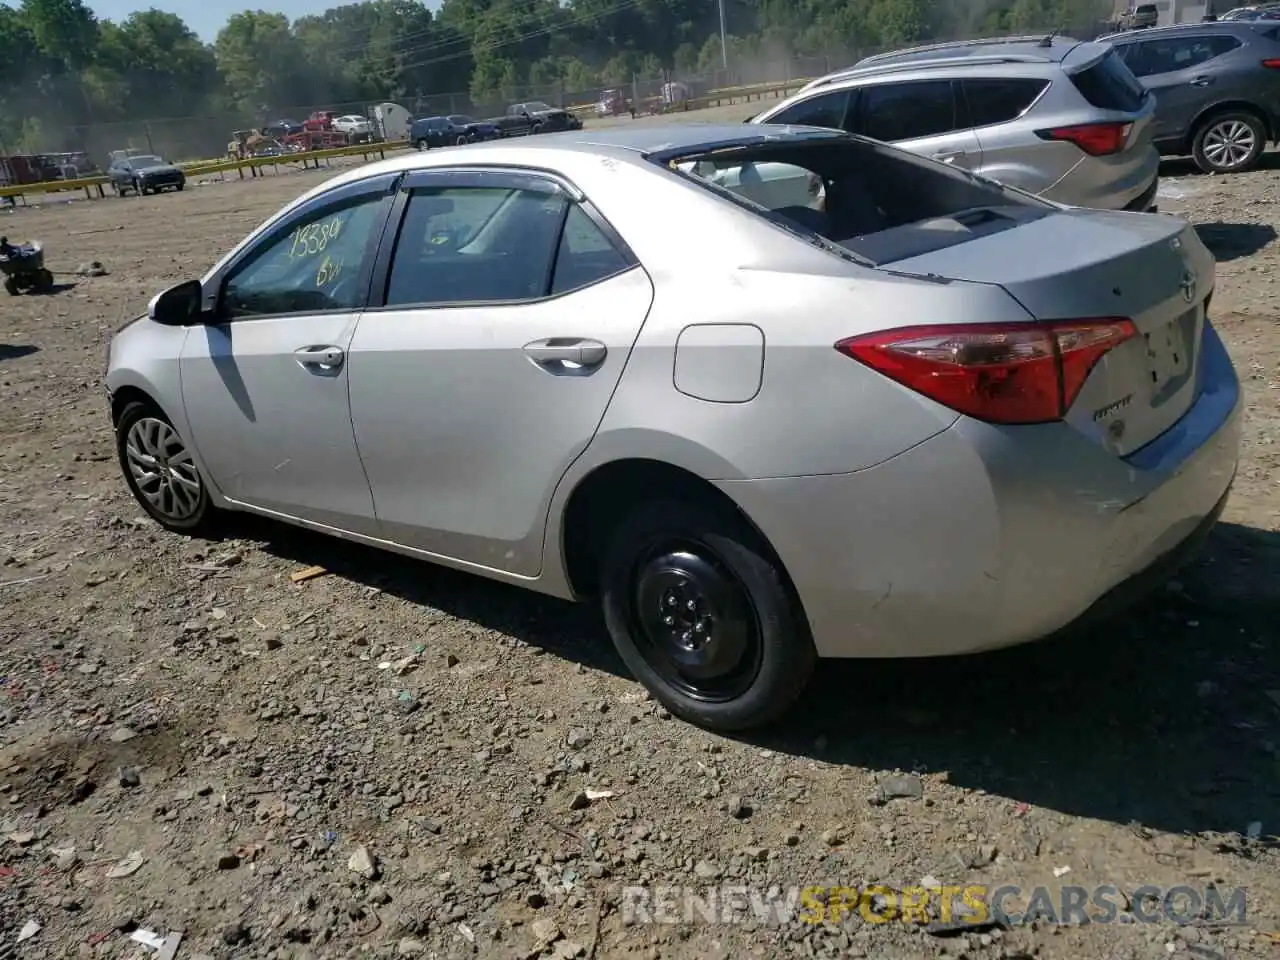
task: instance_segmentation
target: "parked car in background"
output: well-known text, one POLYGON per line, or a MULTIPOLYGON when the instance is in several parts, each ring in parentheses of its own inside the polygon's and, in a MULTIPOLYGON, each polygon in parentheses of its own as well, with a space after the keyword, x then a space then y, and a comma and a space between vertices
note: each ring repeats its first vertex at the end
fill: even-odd
POLYGON ((181 191, 185 188, 186 178, 184 172, 177 166, 156 155, 130 155, 126 156, 114 156, 107 173, 109 185, 117 195, 123 196, 129 192, 144 195, 170 189, 181 191))
POLYGON ((273 138, 280 139, 300 133, 304 130, 304 123, 288 119, 280 119, 261 128, 261 132, 265 135, 273 138))
POLYGON ((551 106, 541 101, 534 101, 509 105, 504 116, 487 120, 499 129, 503 137, 531 135, 561 131, 582 129, 582 123, 572 112, 551 106))
POLYGON ((1200 169, 1210 173, 1243 172, 1258 166, 1265 147, 1280 138, 1280 24, 1259 20, 1185 24, 1146 30, 1140 35, 1121 33, 1105 38, 1147 89, 1154 93, 1157 105, 1152 135, 1156 147, 1165 155, 1191 155, 1200 169))
POLYGON ((874 141, 830 130, 669 123, 402 155, 344 172, 285 206, 200 277, 167 289, 111 341, 106 380, 123 481, 151 518, 173 532, 225 531, 219 509, 249 511, 566 598, 596 598, 625 665, 672 713, 714 729, 737 730, 767 723, 798 701, 819 657, 942 656, 1020 643, 1132 601, 1194 554, 1221 512, 1238 465, 1242 399, 1232 361, 1208 318, 1215 260, 1185 220, 1064 208, 874 141), (795 196, 759 194, 746 172, 760 166, 791 167, 795 196), (734 175, 739 191, 713 186, 701 171, 734 175))
POLYGON ((1155 207, 1159 158, 1150 141, 1155 102, 1109 46, 1059 37, 1020 37, 929 45, 868 58, 853 67, 813 81, 795 95, 752 119, 752 123, 813 125, 840 129, 881 140, 1066 205, 1145 211, 1155 207))
POLYGON ((455 131, 468 142, 480 142, 499 138, 502 134, 497 125, 490 121, 477 120, 467 115, 449 115, 447 119, 455 131))
POLYGON ((345 134, 354 142, 360 142, 370 138, 373 130, 371 121, 366 117, 359 115, 343 115, 332 119, 332 129, 345 134))
POLYGON ((1134 30, 1155 27, 1158 23, 1158 10, 1156 4, 1141 4, 1130 9, 1121 17, 1120 30, 1134 30))
POLYGON ((1250 6, 1235 8, 1223 15, 1220 19, 1226 21, 1280 20, 1280 4, 1268 4, 1259 6, 1250 6))

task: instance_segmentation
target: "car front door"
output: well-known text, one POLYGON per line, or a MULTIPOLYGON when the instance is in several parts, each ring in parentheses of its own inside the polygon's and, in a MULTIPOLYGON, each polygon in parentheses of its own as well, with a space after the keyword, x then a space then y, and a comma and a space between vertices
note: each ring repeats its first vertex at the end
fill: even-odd
POLYGON ((956 84, 950 79, 882 82, 862 86, 859 92, 854 132, 886 142, 920 155, 967 169, 975 168, 982 163, 982 148, 977 136, 965 120, 959 105, 956 84))
POLYGON ((1156 97, 1156 114, 1153 129, 1153 140, 1166 142, 1183 139, 1190 133, 1193 122, 1206 106, 1235 95, 1237 91, 1219 89, 1220 78, 1210 62, 1240 46, 1240 40, 1225 34, 1193 36, 1177 36, 1130 42, 1121 49, 1126 65, 1156 97))
POLYGON ((330 190, 288 214, 206 280, 204 293, 208 322, 189 331, 180 359, 183 402, 194 441, 214 482, 224 495, 239 503, 299 519, 369 534, 376 527, 370 494, 352 434, 348 396, 347 351, 367 295, 374 253, 392 203, 397 175, 385 175, 330 190))
POLYGON ((426 171, 408 175, 398 203, 403 212, 395 249, 381 251, 369 309, 361 318, 351 349, 349 369, 352 420, 384 538, 438 556, 530 577, 539 574, 548 504, 558 482, 594 436, 652 302, 653 285, 620 239, 570 186, 547 176, 515 171, 426 171))

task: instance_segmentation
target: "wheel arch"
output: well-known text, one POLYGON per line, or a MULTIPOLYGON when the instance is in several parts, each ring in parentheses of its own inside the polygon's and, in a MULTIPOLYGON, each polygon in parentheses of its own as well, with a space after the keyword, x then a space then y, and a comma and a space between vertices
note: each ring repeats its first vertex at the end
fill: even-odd
POLYGON ((759 538, 790 582, 783 563, 765 533, 736 501, 709 480, 690 469, 662 460, 639 457, 627 457, 598 464, 577 480, 559 512, 558 549, 565 581, 573 598, 582 599, 596 594, 599 564, 610 535, 628 514, 642 503, 662 499, 674 499, 701 504, 730 513, 740 519, 759 538))
POLYGON ((1189 125, 1186 144, 1186 150, 1190 153, 1194 147, 1195 140, 1202 128, 1216 116, 1233 112, 1244 112, 1255 116, 1262 122, 1268 143, 1274 143, 1277 138, 1277 126, 1266 110, 1255 103, 1244 99, 1232 99, 1214 103, 1201 109, 1189 125))

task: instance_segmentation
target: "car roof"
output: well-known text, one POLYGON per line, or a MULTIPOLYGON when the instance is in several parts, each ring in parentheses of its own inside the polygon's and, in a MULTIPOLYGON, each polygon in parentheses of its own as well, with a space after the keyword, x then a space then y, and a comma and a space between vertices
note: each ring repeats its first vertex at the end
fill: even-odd
POLYGON ((800 91, 806 93, 819 88, 886 75, 910 72, 957 71, 998 66, 1040 68, 1066 67, 1069 59, 1074 66, 1091 63, 1107 51, 1096 42, 1052 35, 1038 37, 992 38, 924 45, 866 58, 851 66, 812 81, 800 91))
MULTIPOLYGON (((1232 32, 1242 30, 1259 30, 1259 21, 1218 21, 1186 23, 1152 27, 1134 31, 1121 31, 1099 37, 1097 43, 1111 43, 1121 39, 1132 40, 1144 40, 1162 36, 1195 33, 1232 32)), ((1263 20, 1263 25, 1269 22, 1263 20)))
POLYGON ((449 150, 411 151, 369 164, 352 167, 300 195, 278 211, 282 214, 339 187, 370 178, 420 170, 495 166, 549 170, 564 175, 586 163, 624 164, 659 171, 647 158, 667 154, 690 154, 767 144, 863 139, 838 130, 794 125, 766 125, 714 123, 667 123, 657 125, 557 132, 530 137, 508 138, 459 146, 449 150), (553 159, 558 156, 564 158, 561 170, 553 159))
POLYGON ((963 61, 968 59, 994 57, 1023 58, 1041 62, 1062 62, 1076 47, 1086 42, 1068 37, 1049 34, 1045 35, 985 38, 923 45, 871 56, 858 61, 851 70, 894 64, 941 61, 963 61))

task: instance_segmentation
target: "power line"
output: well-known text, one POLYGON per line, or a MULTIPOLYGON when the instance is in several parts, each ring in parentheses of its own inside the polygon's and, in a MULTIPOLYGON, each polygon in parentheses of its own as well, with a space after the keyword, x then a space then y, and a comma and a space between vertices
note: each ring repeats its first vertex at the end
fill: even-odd
POLYGON ((447 62, 480 53, 484 53, 510 46, 543 36, 547 36, 569 28, 587 24, 640 6, 645 0, 624 0, 626 1, 608 9, 565 22, 541 28, 504 40, 473 47, 461 53, 408 63, 400 63, 397 69, 406 70, 447 62))

